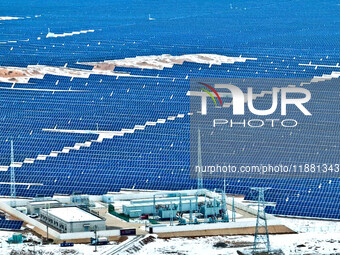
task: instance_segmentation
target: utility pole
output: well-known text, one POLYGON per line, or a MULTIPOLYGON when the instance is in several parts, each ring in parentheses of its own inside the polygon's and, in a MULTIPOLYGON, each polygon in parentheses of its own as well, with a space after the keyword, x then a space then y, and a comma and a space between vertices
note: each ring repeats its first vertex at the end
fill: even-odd
POLYGON ((204 210, 204 223, 207 223, 207 206, 206 193, 205 195, 204 210))
POLYGON ((98 243, 97 235, 97 225, 94 226, 95 230, 94 228, 95 240, 95 248, 94 252, 97 252, 97 241, 98 243))
POLYGON ((156 215, 156 202, 155 193, 153 196, 153 219, 155 219, 156 215))
POLYGON ((183 194, 179 193, 179 210, 182 215, 182 195, 183 194))
POLYGON ((198 200, 198 193, 197 191, 195 195, 196 201, 196 213, 199 213, 199 209, 198 200))
POLYGON ((268 230, 267 224, 267 220, 265 210, 265 206, 264 192, 271 188, 257 187, 250 188, 258 192, 258 208, 256 225, 254 242, 253 249, 253 254, 257 254, 260 244, 264 244, 266 249, 269 254, 270 252, 270 246, 268 230), (261 229, 265 232, 261 234, 259 233, 261 229))
POLYGON ((47 207, 47 205, 45 202, 45 208, 47 211, 47 225, 46 223, 47 229, 47 233, 46 231, 47 235, 47 242, 49 245, 49 225, 48 227, 49 221, 49 211, 50 205, 49 203, 47 207))
POLYGON ((173 205, 171 201, 170 203, 170 211, 171 209, 170 214, 171 212, 170 217, 170 226, 173 226, 173 205))
POLYGON ((16 206, 16 200, 15 202, 16 195, 15 178, 14 161, 14 149, 13 140, 11 140, 11 159, 10 176, 10 188, 11 202, 11 206, 14 207, 16 206))
POLYGON ((229 218, 227 204, 226 199, 225 188, 222 193, 222 209, 224 214, 222 220, 224 221, 229 222, 229 218))
POLYGON ((200 171, 198 171, 197 176, 197 189, 203 189, 203 183, 202 170, 203 166, 202 163, 201 146, 201 140, 200 129, 198 129, 198 164, 200 171))
POLYGON ((190 208, 189 221, 191 224, 193 221, 192 207, 192 201, 190 198, 190 208))
POLYGON ((232 222, 235 222, 236 221, 236 217, 235 206, 234 196, 233 195, 232 202, 232 222))

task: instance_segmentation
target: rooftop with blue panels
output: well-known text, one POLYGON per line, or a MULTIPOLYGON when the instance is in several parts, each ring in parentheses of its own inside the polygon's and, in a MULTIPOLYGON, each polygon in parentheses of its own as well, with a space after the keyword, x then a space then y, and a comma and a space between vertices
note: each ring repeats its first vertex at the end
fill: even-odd
MULTIPOLYGON (((261 1, 182 1, 179 9, 177 1, 129 1, 129 6, 123 1, 65 1, 32 1, 16 0, 0 2, 0 16, 21 17, 17 19, 0 21, 0 71, 13 68, 26 73, 26 77, 0 77, 0 195, 10 195, 11 139, 14 143, 14 164, 18 196, 33 197, 40 193, 48 196, 58 193, 70 194, 76 190, 91 194, 102 194, 123 188, 175 190, 197 188, 197 180, 190 177, 190 157, 196 153, 197 146, 190 141, 191 119, 203 117, 191 112, 189 95, 191 79, 220 78, 291 79, 311 92, 312 98, 307 108, 313 113, 313 119, 301 117, 296 109, 292 114, 302 121, 295 129, 263 129, 254 131, 239 129, 215 130, 215 135, 221 136, 220 143, 208 143, 213 130, 202 130, 202 158, 206 163, 215 160, 236 165, 262 163, 339 163, 339 143, 340 103, 339 98, 340 26, 338 19, 340 7, 336 1, 261 1), (157 69, 151 64, 140 66, 117 65, 108 70, 97 70, 85 63, 110 61, 141 56, 157 56, 164 54, 178 56, 189 54, 208 54, 249 59, 227 63, 213 64, 186 61, 157 69), (206 151, 217 150, 216 159, 208 158, 206 151), (316 82, 315 77, 327 78, 316 82), (154 20, 148 19, 150 13, 154 20)), ((227 193, 245 195, 246 199, 253 199, 257 196, 251 192, 250 187, 259 186, 272 187, 266 194, 266 200, 278 203, 275 208, 267 207, 268 212, 276 214, 340 219, 340 183, 338 178, 329 177, 320 179, 295 179, 227 178, 227 193)), ((210 189, 223 188, 223 179, 206 179, 203 186, 210 189)), ((274 83, 259 83, 254 89, 254 93, 271 90, 274 83)), ((258 99, 259 106, 266 108, 267 96, 258 99)), ((216 116, 218 109, 214 109, 210 118, 216 116)), ((213 101, 209 100, 209 109, 213 109, 213 101)), ((244 118, 252 117, 248 112, 244 118)))

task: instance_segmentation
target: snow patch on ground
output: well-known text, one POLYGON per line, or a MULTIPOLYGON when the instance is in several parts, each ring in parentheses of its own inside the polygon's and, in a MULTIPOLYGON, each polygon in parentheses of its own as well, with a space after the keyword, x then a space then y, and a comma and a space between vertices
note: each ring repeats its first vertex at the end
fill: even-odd
MULTIPOLYGON (((270 241, 272 249, 280 249, 286 254, 340 254, 340 223, 333 221, 308 220, 298 219, 282 218, 281 221, 289 227, 290 226, 294 229, 299 232, 298 234, 270 235, 270 241)), ((157 254, 179 254, 194 255, 207 254, 211 255, 226 254, 236 254, 237 250, 250 249, 254 240, 254 236, 227 236, 205 237, 188 239, 186 238, 158 239, 154 242, 147 245, 136 254, 140 255, 157 254), (217 248, 213 246, 219 242, 225 243, 229 246, 226 248, 217 248)))
MULTIPOLYGON (((57 244, 43 245, 39 244, 33 245, 33 243, 9 244, 6 241, 16 232, 6 231, 0 231, 0 255, 5 255, 12 254, 11 252, 14 251, 13 254, 24 254, 59 255, 70 254, 85 255, 89 255, 100 254, 104 251, 108 250, 117 245, 115 242, 112 242, 112 245, 97 246, 98 252, 94 252, 95 247, 88 244, 76 244, 72 247, 61 247, 57 244)), ((27 238, 32 240, 38 243, 41 243, 41 240, 37 237, 29 233, 28 234, 24 234, 27 238)))
POLYGON ((138 56, 134 58, 129 58, 114 60, 109 60, 101 62, 94 62, 84 63, 82 64, 93 65, 97 69, 112 69, 116 66, 125 67, 139 68, 156 69, 161 70, 165 68, 172 68, 174 64, 183 64, 183 62, 191 62, 203 64, 216 65, 220 65, 225 63, 230 64, 237 62, 244 62, 248 60, 258 60, 255 58, 245 58, 241 56, 237 57, 230 57, 221 55, 213 54, 189 54, 178 56, 174 56, 167 54, 162 55, 138 56))
MULTIPOLYGON (((144 56, 133 58, 129 58, 117 60, 111 60, 102 62, 84 63, 85 64, 95 66, 92 70, 79 69, 71 68, 67 68, 67 64, 63 67, 57 67, 41 65, 29 65, 25 68, 15 67, 0 66, 0 82, 21 83, 28 83, 30 78, 42 79, 45 74, 73 77, 88 78, 90 74, 95 74, 119 76, 144 77, 154 77, 152 76, 147 76, 131 75, 128 73, 116 72, 112 71, 115 66, 120 66, 141 68, 162 69, 165 67, 171 68, 174 64, 183 64, 184 61, 191 62, 213 65, 219 65, 226 63, 244 62, 247 60, 256 60, 256 58, 230 57, 213 54, 190 54, 192 55, 173 56, 169 55, 151 56, 144 56)), ((78 33, 77 31, 72 33, 78 33)))
MULTIPOLYGON (((288 226, 292 226, 299 234, 270 235, 270 241, 272 249, 280 249, 286 254, 340 254, 340 222, 335 221, 310 220, 289 218, 281 218, 281 221, 288 226)), ((214 255, 223 254, 236 254, 237 250, 244 250, 251 249, 254 240, 254 236, 249 235, 247 236, 217 236, 211 237, 189 238, 156 239, 156 240, 138 248, 142 248, 134 252, 130 250, 123 254, 151 255, 155 254, 159 255, 164 254, 199 255, 204 254, 214 255), (218 248, 213 246, 219 243, 225 243, 228 248, 218 248)), ((113 248, 116 244, 105 246, 98 246, 98 253, 93 252, 95 247, 86 244, 77 244, 73 247, 66 248, 62 248, 57 245, 41 245, 39 244, 34 247, 31 243, 17 244, 9 244, 5 241, 15 232, 5 231, 0 231, 0 255, 10 254, 12 250, 17 251, 31 251, 32 253, 35 248, 36 254, 62 255, 60 254, 100 254, 113 248)), ((31 234, 27 234, 27 238, 40 242, 39 238, 31 234)))
POLYGON ((96 31, 94 30, 90 29, 92 30, 86 30, 76 31, 68 33, 57 34, 50 32, 46 35, 46 38, 50 38, 61 37, 71 36, 76 35, 83 34, 91 32, 92 32, 96 31))
POLYGON ((47 74, 62 76, 72 77, 87 78, 92 74, 96 74, 116 76, 128 76, 135 77, 127 73, 117 73, 113 71, 107 70, 90 70, 78 69, 63 67, 56 67, 40 65, 30 65, 25 68, 13 67, 0 67, 0 82, 19 83, 28 83, 30 78, 43 79, 44 75, 47 74))
POLYGON ((16 17, 4 16, 0 16, 0 20, 12 20, 25 19, 21 17, 16 17))

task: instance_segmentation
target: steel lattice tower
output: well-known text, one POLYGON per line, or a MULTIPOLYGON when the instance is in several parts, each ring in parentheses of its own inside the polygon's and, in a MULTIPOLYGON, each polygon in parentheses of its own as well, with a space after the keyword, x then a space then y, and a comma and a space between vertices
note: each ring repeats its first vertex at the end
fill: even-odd
POLYGON ((266 249, 269 254, 270 250, 270 244, 268 231, 266 214, 265 211, 265 205, 264 192, 271 188, 257 187, 250 188, 258 192, 258 208, 256 225, 254 243, 253 250, 253 254, 256 254, 261 244, 264 244, 266 249), (264 233, 260 233, 261 229, 264 230, 264 233))

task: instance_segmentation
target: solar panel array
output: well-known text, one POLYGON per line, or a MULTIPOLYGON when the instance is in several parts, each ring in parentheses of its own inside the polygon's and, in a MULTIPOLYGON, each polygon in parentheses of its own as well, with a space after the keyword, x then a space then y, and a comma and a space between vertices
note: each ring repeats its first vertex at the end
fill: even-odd
POLYGON ((23 224, 23 221, 7 220, 1 219, 0 222, 0 229, 11 230, 20 230, 23 224))
MULTIPOLYGON (((89 70, 79 62, 107 60, 147 55, 209 53, 235 57, 242 56, 256 59, 231 64, 213 65, 185 62, 162 70, 116 67, 115 71, 124 72, 141 77, 93 74, 86 78, 46 74, 43 78, 31 78, 28 83, 2 82, 0 86, 0 182, 10 182, 10 139, 14 140, 16 170, 17 194, 21 196, 34 196, 38 194, 70 193, 80 190, 89 194, 102 194, 122 188, 164 189, 171 190, 196 188, 196 180, 190 178, 190 106, 188 93, 191 78, 219 77, 226 78, 293 78, 309 82, 316 76, 329 75, 338 71, 339 53, 338 14, 337 7, 327 8, 332 4, 319 1, 283 1, 279 3, 249 1, 230 3, 223 1, 184 1, 178 9, 175 0, 164 3, 131 1, 128 6, 120 1, 104 1, 99 4, 92 1, 81 1, 82 11, 77 11, 78 4, 65 1, 39 3, 39 7, 19 1, 15 4, 1 3, 6 16, 23 16, 20 20, 1 21, 0 66, 23 66, 40 64, 89 70), (55 38, 46 37, 49 27, 54 34, 92 29, 94 32, 55 38), (157 20, 148 20, 148 13, 157 20)), ((229 146, 228 150, 218 144, 202 144, 203 160, 209 161, 204 151, 219 148, 219 156, 226 162, 247 163, 283 161, 287 162, 336 161, 339 154, 339 88, 335 79, 304 85, 311 91, 313 99, 308 106, 313 113, 313 122, 302 118, 296 110, 293 115, 303 120, 301 126, 292 130, 257 130, 255 134, 244 130, 226 130, 220 141, 229 146), (263 147, 254 137, 271 145, 263 147)), ((227 192, 246 195, 246 199, 256 198, 249 188, 255 186, 270 186, 265 199, 277 203, 276 208, 267 208, 270 213, 340 219, 339 178, 311 179, 227 179, 227 192)), ((206 188, 223 188, 223 179, 211 179, 204 182, 206 188)), ((0 195, 9 195, 9 184, 0 184, 0 195)), ((207 142, 212 130, 202 130, 202 140, 207 142)), ((257 92, 271 89, 263 84, 253 89, 257 92)))

